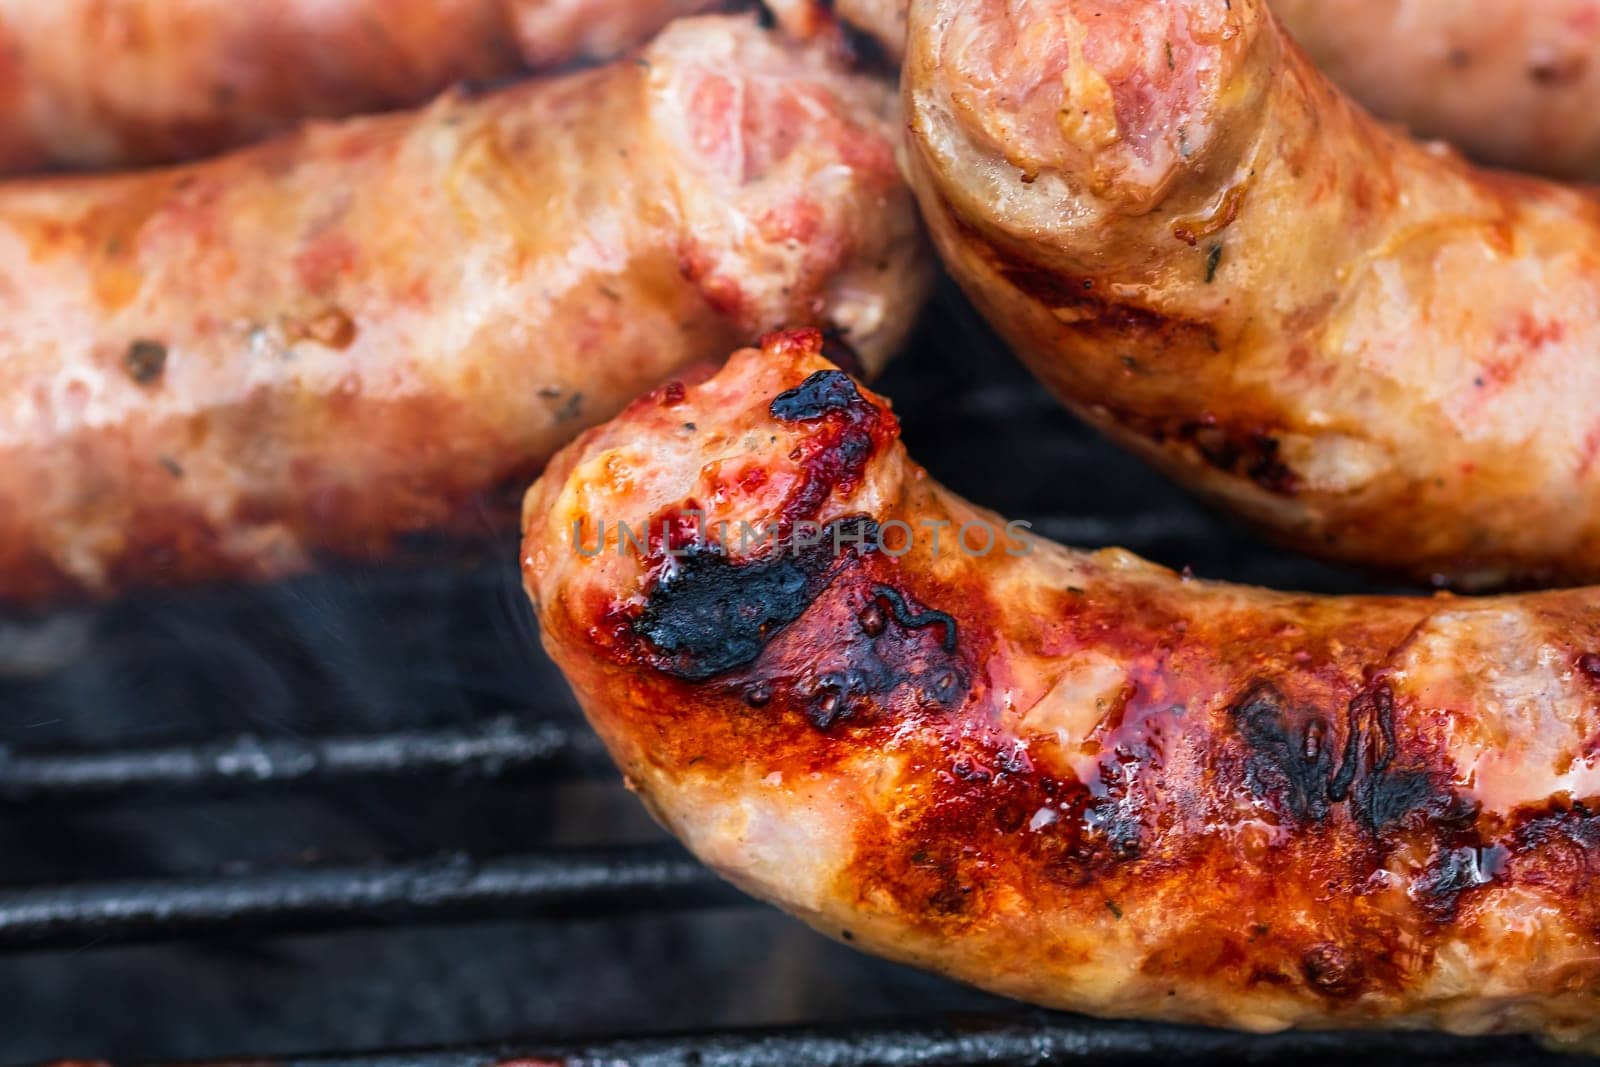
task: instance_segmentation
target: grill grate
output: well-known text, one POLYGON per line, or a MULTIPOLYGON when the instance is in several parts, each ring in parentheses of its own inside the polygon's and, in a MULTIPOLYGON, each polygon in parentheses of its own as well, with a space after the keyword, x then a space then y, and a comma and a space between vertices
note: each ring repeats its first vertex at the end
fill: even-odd
POLYGON ((657 1067, 794 1067, 795 1063, 831 1067, 967 1067, 972 1064, 1006 1064, 1016 1067, 1066 1063, 1078 1067, 1167 1067, 1171 1064, 1194 1064, 1203 1067, 1247 1067, 1252 1064, 1293 1064, 1297 1067, 1344 1067, 1359 1059, 1406 1064, 1410 1067, 1489 1067, 1582 1065, 1581 1061, 1542 1049, 1521 1038, 1459 1038, 1417 1033, 1282 1033, 1261 1037, 1190 1027, 1164 1027, 1018 1012, 1007 1016, 957 1016, 921 1022, 840 1027, 805 1027, 585 1041, 546 1046, 508 1045, 353 1056, 308 1056, 274 1061, 273 1067, 657 1067))
MULTIPOLYGON (((1340 1064, 1367 1057, 1453 1065, 1563 1063, 1522 1041, 1369 1034, 1251 1036, 1034 1013, 837 947, 731 892, 643 820, 536 647, 508 544, 492 566, 349 571, 253 590, 204 590, 138 600, 0 628, 0 1037, 0 1063, 69 1055, 133 1061, 459 1044, 469 1051, 282 1060, 317 1067, 485 1067, 518 1056, 573 1063, 915 1065, 998 1063, 1340 1064), (609 1033, 594 1044, 493 1046, 508 1033, 609 1033), (655 1039, 615 1035, 676 1031, 689 1024, 699 1032, 655 1039), (860 1021, 886 1015, 922 1020, 885 1026, 860 1021)), ((1208 576, 1341 593, 1379 588, 1271 549, 1218 519, 1070 421, 1029 381, 953 293, 943 293, 912 352, 881 385, 896 401, 912 452, 950 486, 1066 542, 1119 545, 1208 576)))
POLYGON ((1010 1016, 977 1016, 904 1024, 834 1028, 807 1027, 613 1040, 552 1046, 508 1046, 438 1052, 394 1053, 354 1057, 315 1057, 282 1061, 274 1067, 490 1067, 494 1065, 585 1067, 793 1067, 799 1063, 821 1067, 962 1067, 979 1064, 1033 1065, 1072 1064, 1081 1067, 1206 1067, 1291 1062, 1298 1067, 1346 1067, 1358 1059, 1404 1063, 1411 1067, 1489 1067, 1495 1065, 1575 1064, 1573 1059, 1540 1050, 1522 1039, 1461 1039, 1422 1034, 1299 1034, 1256 1037, 1185 1027, 1159 1027, 1023 1013, 1010 1016))
POLYGON ((650 845, 625 848, 565 850, 479 861, 459 852, 419 863, 387 863, 363 866, 289 867, 231 876, 68 885, 0 891, 0 950, 83 947, 224 933, 238 935, 500 917, 539 919, 615 916, 630 912, 739 904, 744 901, 680 849, 650 845))
POLYGON ((497 779, 538 775, 547 780, 572 775, 595 774, 607 766, 603 748, 593 735, 570 723, 544 722, 527 725, 521 716, 495 716, 477 727, 308 740, 241 735, 215 742, 100 752, 17 754, 0 747, 0 803, 13 805, 73 802, 104 802, 140 794, 213 794, 331 784, 336 782, 437 775, 497 779))

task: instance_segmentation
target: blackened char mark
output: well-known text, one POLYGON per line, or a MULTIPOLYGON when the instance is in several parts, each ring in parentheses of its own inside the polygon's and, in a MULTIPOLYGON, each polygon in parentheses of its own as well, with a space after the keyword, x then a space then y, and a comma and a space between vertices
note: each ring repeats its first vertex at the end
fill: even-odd
MULTIPOLYGON (((1078 820, 1077 854, 1081 860, 1091 863, 1097 858, 1120 862, 1137 858, 1143 851, 1145 797, 1136 784, 1140 771, 1157 766, 1161 758, 1148 741, 1141 739, 1118 745, 1115 750, 1104 755, 1099 764, 1098 781, 1093 788, 1084 791, 1078 802, 1083 805, 1078 820)), ((1074 809, 1070 803, 1064 814, 1074 809)))
POLYGON ((1267 492, 1286 497, 1296 495, 1302 488, 1301 478, 1283 458, 1279 430, 1265 426, 1225 422, 1210 414, 1195 418, 1184 417, 1174 418, 1111 410, 1111 417, 1122 427, 1157 444, 1173 443, 1191 449, 1200 460, 1223 473, 1248 479, 1267 492))
POLYGON ((1587 931, 1591 937, 1600 938, 1600 907, 1592 888, 1600 879, 1600 808, 1591 801, 1574 801, 1558 793, 1541 808, 1526 808, 1515 815, 1511 831, 1502 838, 1497 860, 1510 880, 1535 887, 1559 903, 1565 921, 1587 931))
POLYGON ((1230 708, 1230 718, 1245 747, 1245 781, 1254 796, 1271 801, 1302 823, 1324 823, 1335 804, 1348 803, 1352 818, 1375 838, 1402 825, 1428 829, 1438 834, 1456 834, 1471 826, 1477 815, 1476 805, 1441 783, 1428 770, 1396 766, 1392 690, 1381 683, 1363 690, 1349 704, 1346 741, 1337 766, 1329 744, 1329 726, 1314 710, 1292 708, 1274 685, 1260 681, 1230 708))
POLYGON ((1277 437, 1264 431, 1231 429, 1212 422, 1188 422, 1180 426, 1177 437, 1192 441, 1196 451, 1208 464, 1225 473, 1244 476, 1268 492, 1283 496, 1294 496, 1300 488, 1300 479, 1281 457, 1281 444, 1277 437))
POLYGON ((935 662, 921 662, 909 667, 883 647, 871 647, 844 663, 800 676, 794 689, 804 715, 815 728, 825 732, 841 721, 866 718, 899 702, 899 693, 905 693, 905 702, 919 710, 953 707, 969 688, 959 665, 935 662))
POLYGON ((882 600, 889 605, 895 619, 901 625, 911 630, 939 624, 943 629, 943 649, 952 653, 956 650, 958 640, 957 623, 953 617, 942 611, 926 611, 919 613, 911 611, 904 597, 896 590, 887 586, 876 586, 873 591, 875 600, 882 600))
POLYGON ((773 682, 786 702, 823 733, 844 722, 864 724, 950 710, 963 703, 969 691, 969 673, 950 636, 939 637, 933 623, 949 620, 946 630, 953 634, 954 620, 943 612, 915 612, 900 594, 859 572, 836 580, 827 593, 827 605, 820 603, 805 640, 761 660, 759 683, 773 682))
POLYGON ((1264 681, 1254 686, 1229 710, 1235 728, 1245 742, 1247 754, 1245 765, 1246 785, 1255 797, 1277 800, 1300 822, 1322 822, 1330 811, 1330 777, 1333 772, 1333 757, 1327 742, 1327 723, 1318 718, 1291 713, 1280 690, 1264 681))
POLYGON ((955 621, 943 612, 914 613, 900 594, 888 586, 872 586, 868 604, 856 614, 855 630, 818 658, 815 668, 800 675, 795 692, 810 723, 824 732, 842 720, 868 718, 872 713, 944 710, 958 705, 969 689, 965 670, 955 655, 955 621), (945 626, 945 637, 930 650, 921 632, 938 621, 945 626), (887 626, 879 603, 887 603, 900 630, 887 626))
POLYGON ((892 414, 865 399, 851 377, 836 369, 815 372, 799 385, 780 394, 769 403, 769 413, 778 420, 807 427, 789 458, 799 466, 803 476, 779 509, 779 534, 788 537, 795 523, 814 519, 825 501, 836 491, 847 493, 859 485, 874 451, 893 438, 898 426, 892 414))
POLYGON ((1583 802, 1563 804, 1553 801, 1545 812, 1526 815, 1511 837, 1511 851, 1516 854, 1554 848, 1563 850, 1563 858, 1569 866, 1600 873, 1600 813, 1583 802))
POLYGON ((650 589, 645 606, 632 623, 633 632, 650 647, 653 665, 665 673, 694 682, 704 681, 755 661, 775 633, 801 616, 832 579, 840 561, 859 551, 870 551, 877 539, 877 527, 869 518, 842 519, 823 530, 815 543, 803 545, 778 544, 769 556, 745 562, 730 561, 722 545, 708 541, 690 546, 650 589))
POLYGON ((1436 780, 1438 776, 1424 769, 1395 767, 1394 697, 1388 684, 1380 683, 1364 690, 1350 702, 1343 763, 1328 792, 1334 801, 1349 800, 1353 814, 1374 836, 1399 826, 1426 827, 1438 833, 1457 833, 1470 826, 1477 817, 1477 805, 1436 780))
POLYGON ((847 374, 837 370, 823 370, 814 373, 798 386, 779 394, 769 405, 769 412, 776 418, 790 422, 812 421, 834 412, 847 412, 866 403, 855 383, 847 374))
POLYGON ((1464 835, 1459 842, 1440 841, 1424 869, 1415 877, 1408 889, 1408 895, 1436 922, 1448 922, 1454 918, 1465 894, 1496 879, 1505 850, 1497 846, 1487 847, 1474 835, 1464 835))

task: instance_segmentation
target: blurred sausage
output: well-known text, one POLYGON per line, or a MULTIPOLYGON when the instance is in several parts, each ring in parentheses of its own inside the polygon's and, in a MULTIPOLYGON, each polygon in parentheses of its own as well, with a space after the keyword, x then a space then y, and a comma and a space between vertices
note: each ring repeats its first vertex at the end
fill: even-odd
POLYGON ((1563 177, 1600 179, 1600 0, 1271 0, 1273 9, 1328 75, 1379 116, 1403 122, 1420 136, 1446 139, 1484 162, 1563 177))
POLYGON ((614 56, 646 39, 674 17, 713 6, 713 0, 166 0, 0 0, 0 174, 51 167, 104 168, 195 158, 263 138, 309 116, 331 117, 420 104, 456 81, 502 78, 523 69, 614 56))
MULTIPOLYGON (((1446 139, 1483 162, 1561 177, 1600 179, 1600 63, 1600 0, 1270 0, 1270 5, 1330 78, 1379 116, 1405 123, 1417 137, 1446 139)), ((805 35, 831 29, 835 19, 872 39, 897 63, 903 56, 909 0, 768 0, 788 28, 805 35)))
POLYGON ((908 0, 765 0, 765 5, 789 33, 801 38, 821 37, 834 40, 848 52, 859 53, 866 47, 879 53, 886 63, 897 67, 903 57, 908 0))
POLYGON ((299 571, 320 555, 380 556, 407 533, 481 531, 483 494, 528 479, 561 443, 664 377, 784 323, 810 322, 836 330, 872 369, 881 366, 913 319, 932 266, 893 159, 896 107, 889 88, 732 16, 676 22, 637 58, 471 100, 452 95, 421 112, 323 125, 227 158, 139 175, 26 181, 0 188, 0 599, 21 602, 215 578, 260 578, 299 571))
POLYGON ((1446 150, 1420 146, 1361 112, 1313 68, 1256 0, 991 0, 985 3, 914 2, 905 83, 912 130, 910 174, 948 268, 1046 383, 1093 424, 1300 550, 1469 587, 1600 579, 1600 302, 1600 202, 1585 192, 1477 169, 1446 150))

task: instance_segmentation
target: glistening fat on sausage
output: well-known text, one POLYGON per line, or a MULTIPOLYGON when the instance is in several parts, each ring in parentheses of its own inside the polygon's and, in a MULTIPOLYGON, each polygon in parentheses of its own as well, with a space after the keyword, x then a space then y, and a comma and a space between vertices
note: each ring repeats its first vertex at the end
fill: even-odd
POLYGON ((675 23, 637 58, 472 99, 451 96, 418 113, 329 124, 220 160, 138 175, 14 183, 0 190, 0 602, 38 603, 61 595, 105 595, 131 586, 291 574, 323 555, 372 557, 412 531, 481 532, 484 495, 530 478, 559 445, 662 378, 787 323, 810 322, 838 331, 873 369, 897 346, 926 290, 931 269, 909 194, 894 167, 892 90, 738 17, 708 17, 675 23))
POLYGON ((1272 1030, 1287 1026, 1436 1026, 1468 1033, 1524 1029, 1563 1039, 1594 1037, 1600 975, 1600 591, 1499 598, 1313 598, 1189 580, 1115 550, 1086 555, 1034 539, 944 490, 906 456, 889 406, 822 359, 817 334, 778 334, 701 385, 656 390, 560 453, 525 502, 524 572, 545 643, 635 790, 662 821, 727 878, 852 944, 1044 1005, 1112 1015, 1272 1030))

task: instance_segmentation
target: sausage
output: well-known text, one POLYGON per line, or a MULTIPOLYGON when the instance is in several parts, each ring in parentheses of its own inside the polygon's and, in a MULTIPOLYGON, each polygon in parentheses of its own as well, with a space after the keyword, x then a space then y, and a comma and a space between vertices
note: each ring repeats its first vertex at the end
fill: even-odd
POLYGON ((825 325, 876 369, 898 343, 929 284, 930 259, 893 156, 896 104, 891 89, 733 16, 676 22, 637 58, 472 99, 450 94, 423 112, 324 124, 228 158, 129 176, 41 180, 0 187, 0 598, 19 605, 212 579, 259 579, 297 572, 322 556, 377 558, 421 532, 483 533, 483 501, 532 477, 555 449, 653 383, 788 322, 825 325))
POLYGON ((207 155, 282 131, 305 117, 338 116, 421 104, 454 82, 506 77, 524 69, 617 55, 647 38, 674 17, 713 6, 711 0, 281 0, 272 3, 209 0, 0 0, 0 174, 50 167, 99 168, 166 162, 207 155))
POLYGON ((853 945, 1039 1004, 1100 1014, 1272 1030, 1290 1026, 1430 1026, 1471 1033, 1531 1030, 1562 1041, 1594 1036, 1600 973, 1600 596, 1594 589, 1494 598, 1320 598, 1193 581, 1115 550, 1084 554, 1043 541, 944 490, 906 456, 889 405, 823 360, 816 333, 775 334, 702 384, 657 390, 561 452, 525 500, 524 575, 546 645, 635 791, 654 814, 723 876, 853 945))
POLYGON ((1593 102, 1600 97, 1600 4, 1593 0, 1540 0, 1516 4, 1497 0, 1271 0, 1274 11, 1327 74, 1378 115, 1407 124, 1417 135, 1447 139, 1487 163, 1578 179, 1600 179, 1600 121, 1593 102))
MULTIPOLYGON (((1482 162, 1569 179, 1600 179, 1600 117, 1592 103, 1600 97, 1600 5, 1596 0, 1534 0, 1518 4, 1504 0, 1269 0, 1272 9, 1328 76, 1378 116, 1403 123, 1418 137, 1445 139, 1482 162)), ((804 35, 826 31, 832 16, 871 39, 896 63, 903 57, 909 0, 768 0, 789 30, 804 35)))
POLYGON ((1362 113, 1326 81, 1274 23, 1261 0, 1011 0, 976 5, 933 0, 914 4, 906 82, 912 183, 950 272, 1041 378, 1080 415, 1161 467, 1297 549, 1463 587, 1600 580, 1600 417, 1590 400, 1600 388, 1600 204, 1585 192, 1475 168, 1445 149, 1417 145, 1362 113))
POLYGON ((903 59, 908 0, 765 0, 764 4, 788 33, 802 39, 818 38, 831 41, 847 54, 860 54, 864 46, 888 64, 897 67, 903 59))

